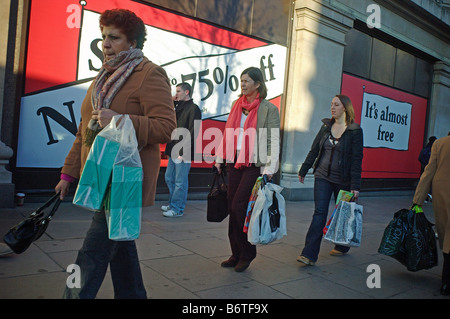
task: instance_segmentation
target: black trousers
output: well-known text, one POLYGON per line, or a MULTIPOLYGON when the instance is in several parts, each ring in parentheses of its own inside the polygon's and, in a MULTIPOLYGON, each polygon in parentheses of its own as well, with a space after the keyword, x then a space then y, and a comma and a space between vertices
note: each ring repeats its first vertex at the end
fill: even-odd
POLYGON ((256 246, 249 243, 247 239, 247 233, 242 232, 246 216, 249 198, 256 180, 260 175, 260 168, 253 164, 250 166, 237 169, 235 168, 233 163, 227 163, 228 181, 228 196, 229 218, 229 228, 228 233, 232 254, 231 258, 236 261, 244 261, 251 262, 256 256, 256 246))
POLYGON ((442 284, 446 284, 449 285, 450 283, 450 254, 444 253, 443 254, 444 260, 443 264, 442 279, 442 284))

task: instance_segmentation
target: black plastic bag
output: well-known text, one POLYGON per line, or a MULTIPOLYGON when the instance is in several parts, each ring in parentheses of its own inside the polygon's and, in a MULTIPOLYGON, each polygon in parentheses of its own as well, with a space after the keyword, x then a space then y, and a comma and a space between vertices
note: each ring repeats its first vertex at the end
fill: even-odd
POLYGON ((406 235, 408 230, 408 223, 407 218, 409 213, 409 209, 401 209, 395 213, 393 218, 390 222, 385 229, 378 251, 380 253, 389 256, 399 254, 405 240, 406 235))
POLYGON ((423 213, 410 214, 411 219, 410 224, 414 225, 409 230, 409 232, 406 237, 405 245, 406 255, 406 265, 409 271, 414 271, 432 268, 438 264, 437 249, 435 234, 434 230, 432 228, 433 224, 429 222, 423 213))
POLYGON ((272 205, 268 207, 270 226, 272 232, 276 231, 280 226, 280 218, 281 218, 278 206, 278 201, 276 197, 276 192, 273 192, 273 198, 272 205))
POLYGON ((378 251, 380 253, 392 257, 405 266, 408 270, 413 272, 424 269, 430 269, 438 264, 437 249, 435 234, 432 228, 433 224, 428 221, 421 208, 414 210, 403 209, 395 213, 393 219, 386 228, 378 251))
MULTIPOLYGON (((272 203, 268 208, 270 226, 271 232, 275 232, 280 226, 280 221, 281 217, 278 206, 278 200, 276 196, 276 192, 272 192, 272 203)), ((273 183, 273 181, 269 180, 266 174, 263 175, 263 180, 261 184, 261 188, 262 188, 268 183, 273 183)), ((260 217, 260 228, 262 220, 260 217)))

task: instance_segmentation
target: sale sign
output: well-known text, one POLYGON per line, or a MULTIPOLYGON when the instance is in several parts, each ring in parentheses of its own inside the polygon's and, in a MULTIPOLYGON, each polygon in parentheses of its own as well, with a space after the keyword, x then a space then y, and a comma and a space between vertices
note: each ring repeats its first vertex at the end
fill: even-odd
POLYGON ((363 131, 364 149, 362 168, 362 178, 418 178, 420 174, 420 165, 418 157, 423 145, 427 105, 427 99, 367 80, 346 74, 343 74, 341 93, 350 97, 355 111, 355 120, 361 127, 363 131))
POLYGON ((409 140, 411 125, 411 114, 412 104, 405 102, 396 101, 376 94, 372 94, 364 92, 363 99, 361 117, 361 125, 364 129, 365 134, 364 143, 364 147, 384 147, 399 150, 408 150, 409 140))
MULTIPOLYGON (((200 139, 205 129, 215 127, 222 130, 233 101, 240 95, 240 73, 249 66, 259 67, 265 77, 269 100, 279 107, 284 84, 287 48, 259 40, 142 3, 129 0, 85 0, 82 5, 72 0, 35 0, 31 3, 27 50, 24 94, 21 101, 17 158, 17 167, 60 168, 74 140, 80 119, 80 108, 88 87, 103 63, 99 22, 100 13, 107 9, 123 8, 133 11, 145 22, 147 39, 142 52, 153 62, 163 67, 168 75, 174 95, 176 85, 182 82, 191 83, 193 101, 202 109, 202 121, 200 139), (58 50, 49 50, 57 45, 58 50)), ((203 166, 198 163, 192 166, 203 166)))

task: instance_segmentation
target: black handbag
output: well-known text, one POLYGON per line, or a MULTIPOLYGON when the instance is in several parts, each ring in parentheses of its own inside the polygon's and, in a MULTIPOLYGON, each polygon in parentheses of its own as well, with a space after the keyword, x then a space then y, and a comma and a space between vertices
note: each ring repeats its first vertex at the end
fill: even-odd
POLYGON ((220 222, 224 220, 228 215, 227 185, 225 181, 224 174, 219 174, 215 173, 214 176, 210 191, 207 197, 207 222, 220 222))
POLYGON ((61 201, 59 197, 59 192, 53 196, 43 205, 31 214, 29 217, 10 229, 5 235, 3 239, 6 244, 17 254, 24 252, 30 246, 32 242, 40 238, 46 230, 54 214, 58 208, 61 201), (43 210, 47 208, 53 204, 51 210, 47 215, 43 210))

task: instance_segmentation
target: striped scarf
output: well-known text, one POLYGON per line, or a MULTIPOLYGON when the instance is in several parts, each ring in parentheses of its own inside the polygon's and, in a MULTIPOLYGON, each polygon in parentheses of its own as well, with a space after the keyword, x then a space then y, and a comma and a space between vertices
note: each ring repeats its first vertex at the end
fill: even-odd
MULTIPOLYGON (((135 67, 141 63, 143 59, 143 52, 139 49, 133 48, 129 50, 120 52, 115 58, 108 61, 103 64, 94 82, 91 98, 91 103, 94 110, 105 108, 109 108, 114 97, 132 73, 135 67)), ((85 144, 89 146, 94 142, 95 137, 102 129, 96 120, 91 119, 86 130, 85 140, 85 144)))

